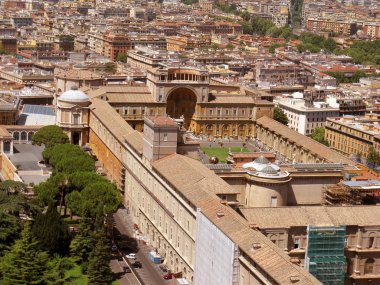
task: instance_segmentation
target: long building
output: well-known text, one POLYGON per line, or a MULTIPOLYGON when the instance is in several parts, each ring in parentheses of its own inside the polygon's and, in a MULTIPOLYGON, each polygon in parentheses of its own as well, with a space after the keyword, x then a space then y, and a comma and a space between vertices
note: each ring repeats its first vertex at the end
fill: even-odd
MULTIPOLYGON (((321 284, 318 280, 304 269, 291 262, 289 257, 259 231, 255 229, 218 196, 223 195, 235 195, 235 190, 200 162, 176 153, 177 140, 173 140, 173 135, 179 130, 168 118, 145 118, 144 133, 136 131, 105 100, 93 99, 89 111, 90 116, 89 129, 89 139, 91 147, 110 179, 118 183, 123 195, 124 206, 128 209, 138 229, 139 237, 152 245, 165 260, 170 270, 181 275, 192 284, 240 284, 244 285, 257 284, 321 284)), ((77 106, 77 102, 90 102, 80 90, 72 90, 61 95, 68 110, 70 103, 77 106)))

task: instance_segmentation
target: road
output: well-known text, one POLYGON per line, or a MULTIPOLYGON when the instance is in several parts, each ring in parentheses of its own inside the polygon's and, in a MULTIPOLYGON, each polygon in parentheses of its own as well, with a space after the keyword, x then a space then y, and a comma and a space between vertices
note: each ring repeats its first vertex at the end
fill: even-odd
POLYGON ((130 267, 129 266, 124 260, 119 262, 116 258, 111 260, 110 265, 112 270, 116 275, 120 285, 142 285, 135 276, 134 273, 124 273, 123 269, 125 265, 126 266, 130 267))
MULTIPOLYGON (((114 219, 116 231, 120 233, 122 240, 127 240, 129 244, 131 244, 135 247, 131 251, 136 253, 137 260, 142 263, 142 268, 136 268, 135 271, 144 285, 164 285, 173 284, 168 280, 164 280, 162 276, 164 273, 160 271, 157 264, 152 263, 148 258, 148 254, 149 248, 145 245, 139 245, 135 240, 131 238, 132 234, 132 222, 127 222, 130 220, 127 216, 127 221, 121 214, 120 210, 114 215, 114 219)), ((133 283, 124 283, 127 284, 135 284, 133 283)), ((128 273, 124 275, 132 274, 128 273)))

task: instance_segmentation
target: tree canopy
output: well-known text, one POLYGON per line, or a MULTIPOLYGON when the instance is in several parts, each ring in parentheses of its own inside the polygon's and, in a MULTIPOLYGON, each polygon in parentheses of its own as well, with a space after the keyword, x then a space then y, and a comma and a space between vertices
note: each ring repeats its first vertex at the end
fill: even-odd
POLYGON ((318 127, 314 129, 311 135, 311 138, 314 140, 327 146, 329 146, 329 144, 327 140, 325 138, 325 128, 321 127, 318 127))
POLYGON ((21 234, 21 238, 17 240, 10 250, 2 259, 0 265, 0 269, 3 276, 2 284, 7 285, 16 285, 33 284, 40 285, 44 284, 44 275, 47 269, 48 258, 48 254, 40 249, 37 242, 31 233, 29 224, 26 224, 21 234))
POLYGON ((96 237, 97 240, 96 245, 89 258, 88 273, 89 284, 104 285, 111 284, 113 279, 112 272, 109 265, 110 259, 110 252, 105 235, 102 231, 96 237))
POLYGON ((273 119, 285 125, 289 124, 288 123, 288 118, 284 112, 283 110, 278 107, 275 107, 274 110, 274 114, 273 119))
POLYGON ((66 133, 64 133, 62 129, 59 127, 55 125, 51 125, 43 127, 35 133, 32 137, 32 143, 36 145, 45 145, 46 147, 50 147, 55 145, 57 144, 61 144, 68 143, 69 139, 66 133))
POLYGON ((61 215, 57 211, 56 206, 51 202, 46 212, 47 213, 40 214, 36 217, 34 222, 32 226, 32 233, 36 238, 39 242, 40 248, 46 250, 52 255, 57 254, 63 255, 68 253, 69 243, 68 227, 66 223, 62 220, 61 215))

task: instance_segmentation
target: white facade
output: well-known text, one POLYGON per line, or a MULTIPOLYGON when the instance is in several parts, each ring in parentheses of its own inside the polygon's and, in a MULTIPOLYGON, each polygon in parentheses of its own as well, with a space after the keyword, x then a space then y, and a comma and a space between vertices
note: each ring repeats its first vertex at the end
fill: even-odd
POLYGON ((324 127, 328 117, 339 117, 339 107, 332 107, 324 102, 313 102, 313 106, 309 107, 305 106, 305 100, 302 99, 286 98, 278 101, 278 107, 283 110, 287 117, 289 121, 288 126, 299 133, 305 135, 311 135, 314 129, 320 127, 324 127))
POLYGON ((200 209, 197 209, 196 220, 197 229, 196 232, 196 253, 195 258, 194 285, 212 284, 225 285, 235 285, 239 284, 238 279, 238 273, 239 263, 236 257, 238 254, 238 250, 235 244, 221 231, 202 213, 200 209))

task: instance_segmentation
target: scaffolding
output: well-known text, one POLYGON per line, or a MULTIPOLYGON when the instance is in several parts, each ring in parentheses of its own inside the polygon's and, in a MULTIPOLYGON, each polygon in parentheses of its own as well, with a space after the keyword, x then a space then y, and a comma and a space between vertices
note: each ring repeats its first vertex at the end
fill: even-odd
POLYGON ((339 285, 344 284, 344 280, 346 263, 346 259, 344 255, 346 227, 345 226, 333 227, 320 227, 308 226, 308 242, 305 263, 307 270, 325 285, 339 285))
POLYGON ((380 187, 379 183, 374 183, 374 181, 367 182, 363 182, 363 185, 356 184, 354 185, 348 184, 349 182, 342 183, 335 185, 328 185, 323 187, 323 201, 325 205, 343 205, 341 204, 352 205, 376 204, 380 193, 380 187))

